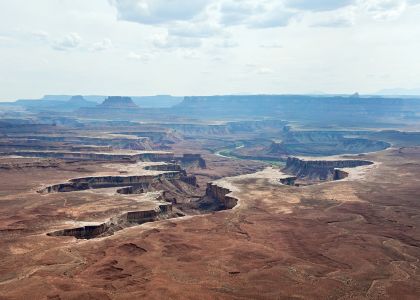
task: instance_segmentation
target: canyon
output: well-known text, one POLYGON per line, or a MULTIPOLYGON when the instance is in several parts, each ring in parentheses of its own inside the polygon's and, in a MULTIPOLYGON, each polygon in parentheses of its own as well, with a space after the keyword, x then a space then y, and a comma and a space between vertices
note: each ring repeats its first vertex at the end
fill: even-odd
POLYGON ((283 171, 287 173, 290 173, 296 176, 296 178, 302 179, 306 179, 312 181, 339 180, 347 177, 349 175, 344 171, 340 169, 347 168, 353 168, 361 166, 372 165, 373 162, 362 160, 330 160, 332 159, 324 160, 305 160, 294 157, 289 157, 287 160, 286 165, 283 171))
MULTIPOLYGON (((46 103, 43 109, 7 111, 0 123, 0 299, 345 299, 418 299, 420 284, 420 212, 418 179, 420 167, 419 128, 413 113, 417 108, 412 99, 371 99, 341 96, 256 96, 187 97, 174 106, 157 109, 140 105, 139 98, 109 97, 102 106, 103 98, 77 97, 72 99, 75 108, 87 101, 96 103, 68 112, 46 103)), ((25 101, 20 106, 31 107, 25 101)), ((59 101, 67 102, 70 96, 59 101)))

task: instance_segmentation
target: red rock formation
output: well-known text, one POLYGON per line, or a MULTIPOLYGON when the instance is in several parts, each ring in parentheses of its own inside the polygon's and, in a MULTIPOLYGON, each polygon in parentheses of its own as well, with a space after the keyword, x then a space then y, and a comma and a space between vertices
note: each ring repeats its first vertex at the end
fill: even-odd
POLYGON ((236 198, 227 195, 232 192, 229 189, 219 186, 216 184, 212 183, 208 183, 206 191, 206 196, 213 198, 219 202, 221 206, 221 209, 231 209, 236 206, 238 201, 236 198))
POLYGON ((289 157, 286 162, 286 166, 282 171, 293 174, 299 178, 303 179, 316 180, 337 180, 342 178, 347 177, 347 173, 341 170, 336 170, 339 168, 352 168, 354 167, 374 164, 370 161, 358 160, 304 160, 294 157, 289 157))

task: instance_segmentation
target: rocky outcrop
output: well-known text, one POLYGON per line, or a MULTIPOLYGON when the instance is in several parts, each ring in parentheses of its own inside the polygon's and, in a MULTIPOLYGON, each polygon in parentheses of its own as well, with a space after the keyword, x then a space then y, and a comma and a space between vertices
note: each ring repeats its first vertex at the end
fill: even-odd
POLYGON ((92 106, 93 102, 87 100, 81 95, 74 95, 76 96, 72 96, 67 102, 67 105, 71 105, 77 107, 77 108, 87 106, 92 106))
POLYGON ((336 169, 334 171, 333 180, 340 180, 345 178, 348 177, 348 173, 342 170, 336 169))
POLYGON ((143 161, 149 161, 160 162, 158 161, 170 162, 174 160, 174 154, 169 152, 152 152, 148 153, 144 153, 136 156, 138 160, 143 161))
POLYGON ((235 198, 227 195, 232 191, 228 189, 220 186, 214 183, 208 183, 207 186, 206 192, 206 196, 215 199, 219 204, 219 206, 220 210, 229 209, 231 209, 237 205, 238 199, 235 198))
POLYGON ((181 179, 184 182, 188 184, 193 186, 197 186, 197 180, 196 176, 190 175, 188 176, 181 176, 180 180, 181 179))
POLYGON ((259 121, 247 121, 227 122, 223 124, 166 124, 165 127, 170 128, 185 135, 190 136, 202 135, 209 136, 216 136, 234 134, 239 133, 262 132, 268 130, 274 131, 273 130, 281 131, 287 123, 281 120, 261 120, 259 121))
POLYGON ((173 161, 174 157, 173 153, 167 152, 147 152, 136 154, 123 154, 108 152, 79 152, 47 151, 28 151, 22 151, 4 152, 0 154, 1 155, 16 155, 26 157, 56 158, 68 160, 85 160, 108 161, 133 161, 131 162, 140 161, 173 161))
POLYGON ((151 185, 154 181, 158 181, 164 179, 180 179, 184 176, 179 172, 167 172, 157 175, 126 176, 105 176, 87 177, 72 179, 68 182, 49 186, 39 191, 41 193, 64 192, 68 192, 92 189, 115 187, 125 187, 129 186, 134 189, 139 188, 137 189, 143 188, 144 189, 151 185))
POLYGON ((161 212, 160 208, 159 210, 150 210, 140 211, 128 212, 125 216, 127 221, 130 222, 140 224, 148 222, 151 222, 155 220, 161 212))
POLYGON ((119 216, 112 218, 108 221, 97 225, 90 225, 56 231, 46 234, 52 236, 72 236, 78 239, 89 239, 111 235, 115 232, 122 229, 136 225, 147 223, 170 218, 178 216, 172 213, 172 204, 168 203, 161 203, 156 209, 137 211, 133 211, 127 212, 119 216))
POLYGON ((118 154, 105 153, 79 152, 70 152, 40 151, 14 151, 15 155, 26 157, 30 157, 53 158, 58 158, 68 160, 88 160, 109 161, 135 161, 136 157, 132 155, 118 154))
POLYGON ((165 171, 176 171, 180 172, 183 171, 180 165, 176 164, 163 164, 161 165, 155 165, 147 166, 143 169, 148 170, 165 171))
POLYGON ((183 154, 183 156, 182 157, 178 157, 174 158, 185 168, 186 167, 196 167, 204 169, 206 168, 206 161, 202 158, 200 154, 183 154))
POLYGON ((293 174, 298 178, 302 179, 313 180, 320 180, 324 181, 329 180, 336 180, 341 179, 347 177, 347 172, 337 169, 344 168, 352 168, 360 166, 369 165, 373 164, 372 162, 363 160, 305 160, 294 157, 289 157, 286 162, 286 166, 283 170, 284 172, 293 174))
POLYGON ((147 138, 153 142, 155 144, 173 144, 176 142, 181 140, 182 135, 178 134, 177 134, 172 130, 165 130, 163 131, 136 131, 124 132, 120 132, 120 134, 127 135, 132 135, 136 136, 140 138, 147 138))
MULTIPOLYGON (((149 182, 138 183, 127 186, 117 190, 117 193, 122 194, 140 194, 152 191, 163 191, 164 193, 171 192, 176 194, 179 193, 187 193, 194 188, 198 187, 196 177, 192 175, 189 176, 181 174, 179 176, 168 179, 163 179, 163 177, 157 178, 149 182), (186 183, 189 186, 185 186, 186 183), (183 182, 184 184, 180 184, 183 182)), ((166 199, 165 197, 162 198, 166 199)))
POLYGON ((283 143, 274 142, 273 141, 267 149, 267 153, 270 154, 279 155, 283 155, 287 154, 287 150, 284 148, 283 143))
POLYGON ((160 195, 155 198, 157 206, 155 209, 132 211, 126 212, 118 216, 114 217, 103 223, 83 226, 51 232, 47 235, 54 236, 73 236, 79 239, 88 239, 110 235, 117 231, 127 227, 154 221, 182 216, 185 215, 177 208, 173 212, 173 205, 177 205, 179 200, 182 203, 187 203, 191 199, 197 198, 196 192, 197 182, 195 176, 188 176, 185 170, 181 169, 179 165, 171 164, 154 165, 151 169, 166 169, 159 175, 95 176, 72 179, 68 182, 47 187, 39 191, 41 193, 64 192, 68 192, 91 189, 115 187, 122 187, 116 190, 118 194, 139 194, 154 191, 159 191, 160 195))
POLYGON ((104 233, 108 230, 109 227, 104 223, 97 225, 92 225, 80 227, 61 230, 49 233, 46 235, 53 236, 72 236, 78 239, 90 239, 98 236, 104 233))
POLYGON ((295 185, 295 181, 297 180, 297 177, 293 176, 290 177, 282 178, 281 177, 280 181, 282 184, 287 185, 291 185, 291 186, 295 185))
POLYGON ((147 115, 147 113, 144 109, 140 109, 133 101, 130 97, 112 96, 106 98, 102 103, 94 107, 83 107, 75 111, 75 114, 80 117, 92 117, 102 119, 124 120, 124 121, 137 119, 142 113, 147 115))
POLYGON ((117 190, 116 192, 120 194, 141 194, 147 192, 149 189, 150 191, 150 186, 151 186, 149 182, 143 182, 145 183, 141 183, 134 185, 136 186, 128 186, 117 190))
POLYGON ((133 101, 130 97, 114 96, 109 96, 109 97, 105 99, 102 103, 103 104, 98 105, 98 108, 113 109, 137 109, 139 108, 133 101))
POLYGON ((391 146, 386 142, 357 137, 359 132, 321 131, 287 131, 282 138, 281 142, 273 142, 261 152, 271 155, 286 156, 291 155, 314 156, 325 156, 343 154, 355 154, 371 152, 383 150, 391 146))
POLYGON ((42 135, 25 135, 17 138, 9 136, 3 137, 0 141, 0 145, 4 145, 5 148, 8 145, 20 148, 27 149, 29 148, 33 150, 61 149, 61 150, 72 147, 76 152, 78 148, 86 147, 86 145, 91 145, 89 147, 98 146, 97 151, 100 150, 99 146, 117 149, 146 150, 152 150, 154 146, 148 137, 144 137, 120 136, 105 135, 96 137, 92 136, 82 136, 50 135, 40 136, 42 135))

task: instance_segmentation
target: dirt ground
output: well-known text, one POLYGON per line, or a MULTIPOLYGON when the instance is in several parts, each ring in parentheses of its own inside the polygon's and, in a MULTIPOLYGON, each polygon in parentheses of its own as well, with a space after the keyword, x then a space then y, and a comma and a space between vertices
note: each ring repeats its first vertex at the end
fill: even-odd
MULTIPOLYGON (((231 210, 148 223, 118 231, 112 236, 88 240, 77 240, 72 237, 50 237, 45 234, 65 221, 83 220, 87 217, 100 219, 133 204, 130 200, 117 199, 112 195, 84 192, 43 195, 36 193, 36 189, 47 181, 59 181, 103 170, 99 165, 66 165, 52 168, 42 167, 1 170, 0 194, 0 299, 272 299, 418 299, 420 294, 420 148, 386 149, 364 157, 379 163, 367 171, 345 180, 300 187, 282 185, 276 182, 276 170, 265 171, 250 175, 227 178, 220 182, 233 188, 231 195, 239 200, 239 205, 231 210)), ((224 172, 225 177, 240 174, 238 165, 236 171, 224 172)), ((218 169, 210 167, 207 173, 216 178, 218 169)))

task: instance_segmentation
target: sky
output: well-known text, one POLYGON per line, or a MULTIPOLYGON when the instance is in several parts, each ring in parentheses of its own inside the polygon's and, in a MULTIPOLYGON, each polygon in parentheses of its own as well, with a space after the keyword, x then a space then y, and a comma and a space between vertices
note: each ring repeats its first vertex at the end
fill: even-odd
POLYGON ((157 0, 0 0, 0 102, 22 98, 38 98, 45 94, 126 95, 148 95, 165 94, 180 95, 318 93, 371 93, 385 89, 420 89, 420 0, 157 0))

